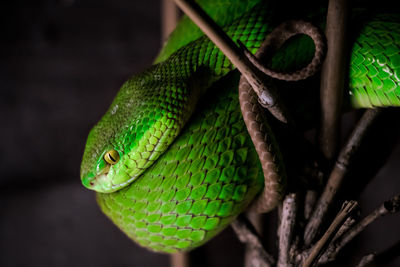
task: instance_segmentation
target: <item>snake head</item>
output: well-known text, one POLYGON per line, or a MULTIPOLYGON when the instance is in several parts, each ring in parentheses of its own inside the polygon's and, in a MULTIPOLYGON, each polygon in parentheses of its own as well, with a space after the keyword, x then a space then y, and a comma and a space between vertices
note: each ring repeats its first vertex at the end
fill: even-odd
POLYGON ((91 139, 95 139, 96 129, 94 128, 89 135, 88 139, 87 148, 85 151, 84 158, 81 169, 81 177, 83 185, 88 188, 100 192, 113 192, 123 187, 123 184, 128 182, 129 180, 120 169, 123 166, 119 163, 122 156, 123 158, 123 151, 110 147, 109 150, 104 150, 99 154, 92 150, 91 143, 90 144, 91 139), (85 164, 88 162, 93 162, 95 161, 94 168, 88 168, 85 164))
POLYGON ((90 132, 87 141, 81 165, 81 180, 84 186, 92 190, 107 193, 116 191, 128 185, 139 177, 164 152, 179 133, 190 114, 186 109, 190 104, 186 104, 187 97, 179 94, 179 89, 171 90, 174 85, 169 84, 167 89, 165 80, 160 77, 155 77, 150 71, 151 77, 145 73, 132 78, 124 84, 106 113, 90 132))
POLYGON ((128 127, 122 127, 118 133, 105 127, 113 127, 108 123, 103 122, 108 118, 107 113, 100 122, 93 128, 89 134, 81 166, 81 178, 83 185, 89 189, 99 192, 108 193, 116 191, 128 185, 139 177, 167 148, 171 141, 165 139, 174 139, 170 135, 173 131, 166 127, 155 130, 160 123, 155 122, 150 126, 142 127, 148 120, 139 120, 135 125, 128 127))

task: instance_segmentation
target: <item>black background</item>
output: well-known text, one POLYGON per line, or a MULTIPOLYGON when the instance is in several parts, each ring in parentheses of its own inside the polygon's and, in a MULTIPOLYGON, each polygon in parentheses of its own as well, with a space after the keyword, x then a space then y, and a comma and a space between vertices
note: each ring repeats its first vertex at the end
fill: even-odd
MULTIPOLYGON (((81 186, 79 176, 80 161, 88 131, 100 118, 123 82, 129 77, 150 65, 161 45, 160 20, 160 1, 154 0, 139 1, 125 0, 44 0, 40 1, 17 0, 0 3, 0 110, 1 120, 0 143, 0 266, 169 266, 169 256, 153 253, 139 247, 122 234, 100 211, 95 203, 94 194, 81 186)), ((400 190, 400 146, 396 145, 387 163, 359 197, 361 205, 366 214, 383 201, 400 190)), ((224 233, 193 253, 194 266, 242 266, 243 248, 228 228, 224 233)), ((384 249, 399 240, 400 215, 393 215, 379 220, 351 244, 357 252, 355 257, 343 259, 349 266, 363 254, 384 249)), ((271 238, 267 246, 272 247, 276 239, 273 230, 269 230, 271 238)), ((345 126, 344 135, 349 131, 345 126)))

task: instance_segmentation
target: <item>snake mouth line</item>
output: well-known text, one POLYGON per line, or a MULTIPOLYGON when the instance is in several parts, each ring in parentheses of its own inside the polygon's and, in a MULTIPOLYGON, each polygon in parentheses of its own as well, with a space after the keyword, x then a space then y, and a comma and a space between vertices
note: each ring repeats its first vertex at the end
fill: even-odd
POLYGON ((125 182, 116 184, 112 184, 112 181, 109 181, 108 175, 109 171, 101 173, 95 176, 91 182, 90 180, 90 189, 91 189, 97 192, 104 193, 111 193, 116 191, 124 187, 142 176, 142 173, 138 174, 140 175, 135 175, 131 177, 126 181, 125 182))
POLYGON ((136 179, 140 177, 141 175, 142 177, 142 172, 141 174, 132 176, 132 177, 125 182, 119 184, 113 185, 112 184, 111 189, 116 190, 117 190, 124 187, 132 182, 136 179))

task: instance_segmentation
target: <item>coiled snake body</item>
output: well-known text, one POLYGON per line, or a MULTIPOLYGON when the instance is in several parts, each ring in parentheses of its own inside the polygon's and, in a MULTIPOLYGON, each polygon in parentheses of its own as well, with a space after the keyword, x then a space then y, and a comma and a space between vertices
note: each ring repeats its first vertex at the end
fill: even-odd
MULTIPOLYGON (((97 200, 104 213, 130 237, 141 245, 159 252, 172 252, 189 250, 203 244, 222 230, 243 211, 264 187, 264 176, 253 144, 248 135, 239 106, 237 89, 238 79, 234 75, 215 84, 207 90, 212 84, 234 69, 229 60, 205 37, 201 37, 177 48, 170 56, 142 73, 133 77, 124 84, 105 115, 89 134, 81 167, 81 182, 90 189, 98 191, 97 200)), ((358 107, 400 106, 400 16, 374 16, 364 25, 353 46, 350 63, 349 86, 354 105, 358 107)), ((271 30, 270 12, 265 4, 259 3, 223 28, 235 40, 239 39, 251 52, 255 52, 271 30)), ((270 166, 277 184, 269 185, 272 190, 270 209, 277 203, 284 191, 285 179, 284 171, 278 148, 271 131, 267 128, 270 157, 274 164, 270 166)), ((305 63, 310 60, 314 47, 300 42, 293 49, 280 54, 272 63, 272 68, 281 65, 305 63)))

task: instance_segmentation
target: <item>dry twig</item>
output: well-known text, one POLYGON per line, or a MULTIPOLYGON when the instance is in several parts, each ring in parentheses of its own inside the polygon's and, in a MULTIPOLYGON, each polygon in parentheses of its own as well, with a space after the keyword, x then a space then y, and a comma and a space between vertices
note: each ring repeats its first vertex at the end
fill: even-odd
POLYGON ((280 267, 291 266, 289 253, 291 244, 293 239, 296 220, 297 207, 296 194, 292 193, 286 196, 283 202, 282 214, 281 221, 278 231, 279 243, 279 256, 277 266, 280 267))
POLYGON ((352 227, 356 222, 356 220, 352 217, 354 216, 349 216, 351 217, 348 217, 341 227, 340 227, 338 231, 334 237, 332 241, 333 242, 334 242, 338 239, 352 227))
POLYGON ((309 255, 304 262, 302 266, 307 267, 312 266, 313 263, 317 261, 319 256, 327 246, 341 226, 354 209, 358 204, 354 201, 344 202, 342 210, 338 214, 328 229, 322 237, 314 246, 311 251, 309 255))
POLYGON ((347 244, 352 240, 370 224, 379 218, 390 213, 394 213, 399 212, 400 208, 400 194, 387 201, 386 201, 352 228, 350 229, 330 245, 326 252, 321 258, 321 263, 325 263, 329 261, 333 261, 346 244, 347 244))
POLYGON ((253 266, 272 266, 275 262, 274 258, 270 254, 266 252, 260 238, 255 229, 247 219, 244 215, 240 215, 231 225, 239 239, 243 243, 244 243, 250 247, 255 251, 255 256, 253 260, 253 266))

